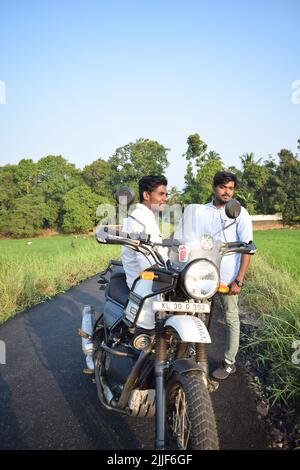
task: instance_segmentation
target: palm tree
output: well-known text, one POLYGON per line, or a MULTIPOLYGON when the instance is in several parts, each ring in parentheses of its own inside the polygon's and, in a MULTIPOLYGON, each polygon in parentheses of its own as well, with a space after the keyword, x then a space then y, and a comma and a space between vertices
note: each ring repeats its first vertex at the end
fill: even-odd
POLYGON ((253 164, 258 164, 260 163, 262 159, 261 158, 256 162, 254 157, 254 153, 252 152, 244 154, 240 157, 240 159, 244 168, 246 165, 253 164))

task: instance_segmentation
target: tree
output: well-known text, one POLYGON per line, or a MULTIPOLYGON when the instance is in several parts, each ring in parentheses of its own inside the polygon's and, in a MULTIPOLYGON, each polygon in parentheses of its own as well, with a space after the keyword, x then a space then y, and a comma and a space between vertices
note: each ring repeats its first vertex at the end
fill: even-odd
POLYGON ((122 147, 116 149, 115 153, 109 160, 112 170, 112 189, 115 190, 121 186, 126 185, 130 187, 138 194, 138 180, 146 175, 163 175, 165 170, 169 164, 167 157, 167 153, 169 150, 162 145, 155 141, 140 138, 134 143, 130 143, 122 147))
POLYGON ((14 204, 10 211, 6 210, 2 212, 0 222, 0 232, 15 237, 30 237, 41 233, 44 225, 45 218, 47 215, 47 207, 41 195, 37 194, 28 194, 15 200, 14 204))
POLYGON ((207 147, 207 144, 203 141, 201 139, 198 133, 192 134, 188 137, 187 142, 188 146, 187 151, 184 155, 187 161, 191 161, 191 160, 195 161, 195 163, 197 167, 201 167, 201 163, 203 163, 205 159, 207 147))
POLYGON ((168 198, 168 204, 169 206, 173 206, 175 204, 182 204, 182 196, 179 190, 174 186, 173 185, 169 191, 168 198))
POLYGON ((243 168, 242 177, 240 187, 237 192, 237 196, 251 214, 258 212, 263 212, 263 192, 269 175, 266 167, 261 163, 261 159, 255 161, 253 152, 244 154, 240 158, 243 168))
POLYGON ((255 201, 253 192, 242 189, 240 188, 235 191, 235 197, 242 205, 244 207, 248 210, 249 214, 253 215, 254 214, 256 213, 256 201, 255 201))
POLYGON ((264 214, 273 214, 281 211, 282 209, 281 205, 280 186, 280 180, 277 174, 277 166, 275 161, 272 156, 268 156, 270 157, 264 161, 264 167, 267 174, 267 178, 264 185, 259 189, 257 196, 257 212, 264 214))
POLYGON ((76 233, 83 233, 87 232, 93 228, 96 222, 96 211, 97 207, 101 201, 100 197, 95 195, 87 185, 83 184, 74 188, 63 196, 63 206, 62 210, 63 214, 63 219, 62 228, 64 232, 69 233, 75 232, 76 233))
POLYGON ((101 196, 113 199, 112 185, 112 181, 115 180, 117 175, 113 175, 113 169, 111 163, 100 158, 89 165, 85 166, 82 172, 82 177, 85 183, 91 188, 93 192, 101 196))
POLYGON ((80 171, 76 169, 75 165, 70 163, 60 155, 58 156, 49 155, 49 156, 40 159, 38 163, 39 173, 39 183, 42 188, 46 198, 46 202, 50 199, 58 201, 61 201, 61 197, 72 188, 81 184, 80 171))
POLYGON ((286 149, 282 149, 278 155, 280 161, 276 173, 278 180, 279 187, 278 190, 278 197, 281 202, 281 206, 283 217, 283 222, 286 224, 300 223, 300 161, 293 153, 286 149))
POLYGON ((244 154, 241 157, 240 155, 240 159, 242 163, 243 168, 244 167, 251 164, 255 163, 254 153, 252 152, 244 154))
POLYGON ((30 159, 23 159, 16 165, 6 165, 0 168, 0 206, 9 210, 13 206, 15 199, 29 194, 33 192, 38 182, 38 173, 37 164, 30 159))
POLYGON ((14 178, 15 165, 6 165, 0 168, 0 208, 3 210, 9 210, 12 206, 17 194, 17 189, 15 185, 14 178))
POLYGON ((198 189, 197 200, 196 202, 204 204, 212 200, 214 194, 213 187, 213 181, 214 175, 218 172, 223 170, 223 164, 219 154, 213 151, 207 152, 207 154, 200 168, 197 173, 196 180, 196 184, 198 189))
POLYGON ((183 155, 188 162, 187 169, 185 176, 185 185, 183 193, 183 201, 188 204, 193 203, 205 203, 209 201, 213 194, 212 184, 215 173, 223 169, 223 164, 219 154, 214 151, 207 152, 207 144, 202 140, 198 134, 193 134, 188 137, 187 142, 188 145, 187 152, 183 155), (193 162, 195 167, 195 172, 193 168, 193 162))
POLYGON ((16 187, 17 192, 17 196, 23 196, 32 193, 35 187, 37 186, 39 178, 39 171, 38 164, 34 163, 32 159, 21 159, 14 169, 14 183, 16 187))
POLYGON ((184 178, 185 180, 185 186, 183 192, 183 201, 188 204, 195 202, 197 202, 198 189, 196 185, 196 179, 194 167, 199 167, 202 161, 204 160, 207 147, 207 144, 201 140, 200 136, 196 133, 188 136, 187 141, 187 149, 186 153, 182 155, 186 160, 188 164, 187 165, 186 173, 184 178))
POLYGON ((51 228, 61 228, 62 224, 62 216, 63 196, 69 191, 82 183, 80 172, 80 170, 76 169, 75 165, 70 163, 60 155, 58 156, 49 155, 49 156, 40 159, 38 163, 39 173, 39 187, 43 193, 45 202, 48 208, 48 213, 50 216, 47 222, 47 226, 51 228))

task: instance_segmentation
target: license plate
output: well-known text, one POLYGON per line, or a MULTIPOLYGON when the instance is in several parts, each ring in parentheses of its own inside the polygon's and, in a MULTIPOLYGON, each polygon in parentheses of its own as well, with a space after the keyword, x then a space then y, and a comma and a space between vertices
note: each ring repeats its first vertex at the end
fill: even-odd
POLYGON ((163 301, 165 302, 154 301, 152 304, 152 309, 155 311, 167 311, 190 312, 194 312, 209 313, 210 311, 210 305, 208 304, 195 303, 183 302, 175 302, 163 301))

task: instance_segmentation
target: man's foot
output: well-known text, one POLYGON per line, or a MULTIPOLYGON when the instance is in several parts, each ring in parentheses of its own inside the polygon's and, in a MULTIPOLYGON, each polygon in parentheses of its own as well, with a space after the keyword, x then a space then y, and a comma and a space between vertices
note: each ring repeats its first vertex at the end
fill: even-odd
POLYGON ((232 364, 230 364, 224 361, 222 361, 221 365, 215 370, 213 371, 211 375, 215 378, 220 380, 224 380, 225 379, 230 375, 235 373, 236 372, 236 368, 234 363, 232 364))

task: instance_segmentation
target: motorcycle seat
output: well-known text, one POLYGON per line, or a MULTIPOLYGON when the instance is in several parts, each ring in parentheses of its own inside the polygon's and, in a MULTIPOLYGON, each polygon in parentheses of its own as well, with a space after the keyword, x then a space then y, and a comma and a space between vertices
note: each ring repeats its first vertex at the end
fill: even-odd
POLYGON ((130 290, 129 289, 126 282, 126 275, 124 269, 118 268, 113 270, 110 279, 108 293, 109 297, 110 297, 120 304, 124 306, 127 302, 130 290))

